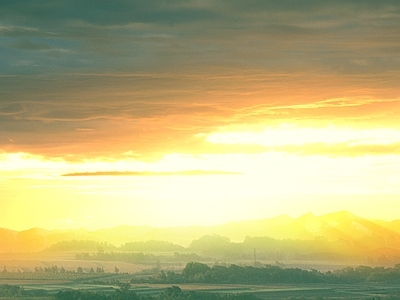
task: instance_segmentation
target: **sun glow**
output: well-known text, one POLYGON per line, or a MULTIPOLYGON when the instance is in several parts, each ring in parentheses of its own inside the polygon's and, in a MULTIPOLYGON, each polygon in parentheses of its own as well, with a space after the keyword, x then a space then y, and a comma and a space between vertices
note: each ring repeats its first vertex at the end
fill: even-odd
MULTIPOLYGON (((188 154, 181 153, 167 154, 158 161, 144 162, 131 157, 115 159, 105 158, 96 158, 79 161, 68 161, 24 153, 1 154, 0 188, 3 196, 14 201, 2 204, 2 211, 8 212, 2 221, 7 227, 22 229, 35 225, 47 228, 92 228, 117 226, 122 223, 139 225, 170 226, 197 224, 207 225, 236 220, 270 217, 281 214, 298 215, 306 212, 327 213, 333 210, 350 210, 374 218, 370 204, 379 200, 387 210, 378 212, 381 219, 395 217, 390 205, 398 206, 396 200, 400 192, 399 181, 400 157, 396 155, 329 156, 324 154, 306 155, 274 150, 266 150, 258 153, 188 154), (52 216, 42 221, 42 215, 52 216)), ((365 131, 344 131, 303 129, 295 127, 282 127, 271 133, 272 129, 261 132, 211 134, 206 140, 227 143, 234 147, 235 143, 254 142, 281 145, 291 142, 298 134, 304 134, 303 139, 309 142, 322 141, 333 141, 327 136, 330 132, 337 142, 374 140, 379 142, 396 141, 392 131, 384 138, 375 132, 363 136, 365 131), (213 140, 217 135, 221 139, 213 140), (268 140, 272 136, 275 140, 268 140)))
POLYGON ((0 154, 0 187, 2 195, 13 202, 3 203, 1 209, 7 213, 3 220, 6 227, 22 229, 35 225, 47 228, 95 228, 116 226, 122 223, 135 225, 172 226, 196 224, 208 225, 236 220, 264 218, 281 214, 298 215, 311 211, 317 214, 328 213, 334 210, 348 210, 374 218, 370 203, 381 201, 387 209, 378 213, 380 218, 394 216, 391 207, 400 194, 399 181, 400 157, 395 154, 358 154, 354 156, 339 155, 329 155, 323 152, 311 154, 287 151, 293 145, 303 148, 312 147, 317 143, 332 147, 343 143, 350 147, 361 145, 387 145, 400 143, 400 131, 386 128, 369 130, 331 126, 316 128, 284 124, 276 127, 267 127, 262 130, 228 130, 195 136, 211 149, 216 145, 228 145, 227 151, 223 153, 169 153, 154 161, 141 161, 129 151, 116 157, 96 157, 72 161, 61 158, 53 158, 21 152, 0 154), (244 144, 254 144, 266 147, 256 152, 234 151, 236 147, 244 144), (42 215, 52 216, 42 221, 42 215))

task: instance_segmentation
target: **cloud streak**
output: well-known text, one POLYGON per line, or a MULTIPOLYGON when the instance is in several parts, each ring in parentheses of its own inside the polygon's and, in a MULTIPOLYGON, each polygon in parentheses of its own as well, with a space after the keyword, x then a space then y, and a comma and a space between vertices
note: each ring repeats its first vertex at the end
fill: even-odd
POLYGON ((192 176, 199 175, 237 175, 241 173, 237 172, 215 171, 193 170, 187 170, 189 171, 169 172, 122 172, 114 171, 100 172, 91 172, 69 173, 62 175, 65 176, 71 176, 75 177, 78 176, 82 177, 89 176, 171 176, 190 175, 194 175, 192 176))

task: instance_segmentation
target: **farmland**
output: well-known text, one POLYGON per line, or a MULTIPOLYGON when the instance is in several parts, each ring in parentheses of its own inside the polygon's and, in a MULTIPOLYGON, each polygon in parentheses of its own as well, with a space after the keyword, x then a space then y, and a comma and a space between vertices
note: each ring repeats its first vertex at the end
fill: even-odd
MULTIPOLYGON (((294 299, 298 298, 307 299, 373 299, 391 297, 390 299, 400 299, 400 288, 398 284, 372 284, 342 284, 328 285, 324 284, 292 285, 245 285, 237 284, 233 285, 227 284, 179 284, 178 286, 182 293, 191 292, 224 295, 240 294, 251 295, 261 299, 294 299)), ((107 295, 111 295, 120 290, 122 285, 116 284, 107 284, 101 285, 76 282, 54 282, 50 281, 34 282, 24 281, 26 282, 19 282, 19 286, 27 291, 44 291, 45 297, 52 297, 61 291, 70 290, 75 290, 107 295)), ((133 284, 129 286, 129 291, 139 295, 157 296, 165 292, 172 285, 162 284, 133 284)), ((111 276, 117 281, 120 276, 111 276)))
POLYGON ((209 267, 201 263, 188 263, 186 267, 177 265, 173 266, 176 272, 169 270, 161 270, 154 267, 117 262, 86 261, 77 261, 71 258, 71 254, 60 257, 54 256, 52 261, 41 261, 38 253, 35 257, 25 255, 14 261, 8 261, 11 270, 3 270, 0 274, 0 299, 26 298, 39 300, 46 299, 91 299, 97 295, 101 299, 238 299, 400 299, 400 286, 397 279, 378 282, 364 278, 368 272, 372 273, 377 272, 395 275, 398 267, 392 268, 349 267, 332 273, 292 269, 283 269, 277 266, 270 266, 266 265, 259 267, 230 265, 209 267), (272 269, 278 277, 279 271, 292 272, 298 276, 303 273, 303 279, 295 278, 291 279, 300 283, 288 283, 286 279, 275 277, 275 281, 259 279, 256 284, 252 278, 245 282, 241 282, 237 280, 244 271, 259 272, 263 271, 268 272, 272 269), (304 274, 317 274, 321 277, 336 274, 343 276, 351 273, 354 277, 352 281, 346 279, 344 282, 300 282, 305 280, 304 274), (199 282, 208 277, 207 272, 213 272, 219 276, 221 282, 199 282), (94 266, 101 266, 106 272, 88 272, 94 266), (217 273, 230 271, 229 275, 226 280, 217 273), (55 263, 61 263, 65 271, 61 271, 61 265, 56 269, 55 263), (160 277, 161 273, 168 274, 169 279, 160 277), (34 263, 41 263, 40 267, 33 267, 34 263), (30 267, 22 267, 25 262, 30 267), (235 279, 231 276, 235 274, 236 282, 231 282, 235 279), (202 271, 207 276, 200 276, 202 271), (199 271, 193 270, 196 265, 199 271), (77 266, 82 269, 72 269, 77 266), (118 271, 114 268, 118 264, 118 271), (15 269, 15 265, 21 266, 15 269))

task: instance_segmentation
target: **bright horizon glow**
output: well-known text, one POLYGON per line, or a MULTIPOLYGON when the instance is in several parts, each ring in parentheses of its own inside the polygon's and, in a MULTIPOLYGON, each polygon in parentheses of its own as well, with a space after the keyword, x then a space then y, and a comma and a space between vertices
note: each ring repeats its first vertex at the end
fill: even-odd
MULTIPOLYGON (((19 230, 37 226, 47 228, 79 228, 96 229, 121 225, 148 225, 160 227, 199 225, 212 225, 241 220, 260 219, 282 215, 298 216, 310 212, 317 214, 346 210, 358 215, 374 219, 393 220, 397 218, 396 209, 400 204, 396 200, 400 194, 400 156, 393 154, 346 156, 333 156, 321 154, 305 155, 280 151, 271 150, 256 153, 192 154, 175 153, 166 155, 158 161, 144 162, 133 158, 117 159, 90 159, 72 162, 24 153, 0 154, 2 194, 13 198, 13 204, 8 206, 9 217, 3 218, 1 226, 19 230), (113 172, 131 172, 136 176, 113 176, 113 172), (20 207, 25 206, 23 218, 14 219, 16 214, 21 214, 20 207), (374 208, 378 200, 382 205, 380 211, 374 208), (76 173, 82 176, 63 176, 76 173)), ((318 141, 332 143, 351 142, 355 140, 381 143, 384 137, 374 135, 385 130, 371 131, 328 128, 317 129, 301 128, 293 126, 279 126, 274 133, 272 128, 259 132, 231 132, 208 135, 207 141, 234 145, 248 142, 268 143, 267 137, 277 137, 268 145, 280 145, 300 141, 299 135, 304 134, 304 145, 318 141), (329 132, 336 138, 327 138, 329 132)), ((384 141, 398 142, 393 135, 388 134, 384 141)))

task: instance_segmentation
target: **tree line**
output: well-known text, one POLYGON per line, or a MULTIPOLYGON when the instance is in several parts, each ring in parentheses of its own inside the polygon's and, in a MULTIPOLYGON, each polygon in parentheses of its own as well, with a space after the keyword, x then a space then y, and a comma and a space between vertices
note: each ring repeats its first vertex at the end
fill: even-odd
POLYGON ((171 262, 184 262, 195 260, 202 261, 207 258, 202 257, 195 253, 183 253, 175 252, 172 254, 160 254, 137 252, 116 252, 112 251, 110 252, 105 252, 87 253, 87 252, 75 254, 75 259, 80 260, 112 261, 117 261, 130 263, 141 264, 153 264, 158 262, 156 261, 171 262))
POLYGON ((151 240, 147 241, 127 242, 118 247, 111 244, 107 242, 101 242, 90 240, 71 240, 67 241, 61 241, 54 244, 47 249, 49 251, 96 251, 100 253, 107 251, 117 251, 115 250, 124 251, 147 252, 169 252, 182 251, 186 249, 182 246, 165 241, 151 240))
POLYGON ((171 256, 165 253, 180 253, 182 257, 190 254, 199 256, 191 260, 205 261, 210 257, 215 259, 229 261, 235 260, 252 259, 254 249, 257 249, 258 260, 280 261, 285 260, 314 260, 345 261, 364 260, 366 264, 388 265, 400 261, 400 255, 384 253, 374 253, 365 249, 357 243, 348 243, 342 240, 330 241, 322 237, 318 237, 312 240, 297 240, 289 239, 279 240, 268 237, 246 237, 243 242, 232 242, 229 238, 217 235, 206 235, 192 241, 190 245, 186 247, 168 242, 156 240, 129 242, 117 247, 109 243, 86 240, 76 240, 59 242, 50 247, 48 251, 80 251, 75 258, 89 260, 95 259, 102 260, 119 260, 127 262, 147 263, 151 256, 139 257, 119 255, 114 253, 145 253, 161 256, 155 259, 170 261, 177 261, 177 255, 171 256), (114 258, 109 257, 112 252, 114 258))
POLYGON ((99 276, 105 272, 103 268, 99 266, 95 268, 84 268, 79 266, 74 270, 66 270, 63 266, 59 267, 57 265, 53 265, 48 267, 35 267, 33 272, 19 269, 16 271, 8 271, 6 266, 4 266, 3 271, 0 272, 0 279, 24 279, 28 280, 32 279, 47 280, 72 280, 88 278, 99 276))
POLYGON ((231 265, 227 266, 215 265, 211 267, 206 264, 198 262, 191 262, 186 265, 180 275, 170 271, 168 272, 161 271, 151 279, 158 282, 205 283, 232 284, 238 283, 243 284, 289 283, 349 283, 377 282, 394 283, 400 283, 400 263, 391 268, 377 267, 374 268, 366 266, 350 267, 333 271, 322 272, 315 270, 305 270, 297 268, 282 268, 278 266, 267 265, 260 267, 231 265))

